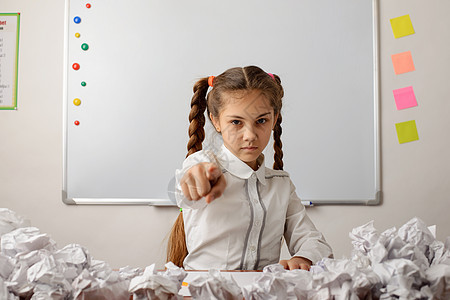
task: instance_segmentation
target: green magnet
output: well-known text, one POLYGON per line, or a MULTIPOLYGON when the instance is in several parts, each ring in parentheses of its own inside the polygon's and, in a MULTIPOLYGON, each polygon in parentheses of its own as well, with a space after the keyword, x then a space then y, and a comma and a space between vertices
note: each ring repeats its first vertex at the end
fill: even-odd
POLYGON ((86 51, 86 50, 90 49, 89 48, 88 44, 84 43, 81 45, 82 50, 86 51))
POLYGON ((84 81, 82 81, 81 84, 81 86, 85 87, 86 86, 86 82, 84 81))

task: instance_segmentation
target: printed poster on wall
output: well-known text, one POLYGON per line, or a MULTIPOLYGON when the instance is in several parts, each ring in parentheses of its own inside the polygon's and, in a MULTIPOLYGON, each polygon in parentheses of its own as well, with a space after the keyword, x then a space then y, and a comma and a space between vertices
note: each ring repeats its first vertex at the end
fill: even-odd
POLYGON ((20 17, 20 13, 0 13, 0 110, 17 110, 17 92, 18 70, 18 53, 19 37, 20 17))

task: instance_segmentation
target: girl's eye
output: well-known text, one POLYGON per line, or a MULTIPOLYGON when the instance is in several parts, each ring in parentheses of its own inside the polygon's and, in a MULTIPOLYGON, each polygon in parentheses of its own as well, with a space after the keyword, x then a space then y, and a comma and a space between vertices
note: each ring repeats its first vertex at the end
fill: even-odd
POLYGON ((238 120, 233 120, 230 122, 234 125, 239 125, 242 123, 238 120))
POLYGON ((267 119, 263 118, 259 119, 257 121, 258 124, 263 124, 267 122, 267 119))

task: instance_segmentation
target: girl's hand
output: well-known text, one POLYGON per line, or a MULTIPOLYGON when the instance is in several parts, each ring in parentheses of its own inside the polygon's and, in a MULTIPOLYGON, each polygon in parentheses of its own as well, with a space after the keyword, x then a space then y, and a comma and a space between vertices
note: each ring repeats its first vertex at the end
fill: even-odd
POLYGON ((182 191, 185 197, 190 200, 199 200, 204 197, 207 203, 211 203, 215 199, 222 195, 226 186, 226 181, 219 167, 216 163, 202 162, 192 167, 185 173, 180 182, 182 191))
POLYGON ((289 270, 300 269, 309 271, 312 264, 312 262, 308 259, 301 257, 293 257, 289 260, 282 260, 278 263, 281 264, 287 270, 289 270))

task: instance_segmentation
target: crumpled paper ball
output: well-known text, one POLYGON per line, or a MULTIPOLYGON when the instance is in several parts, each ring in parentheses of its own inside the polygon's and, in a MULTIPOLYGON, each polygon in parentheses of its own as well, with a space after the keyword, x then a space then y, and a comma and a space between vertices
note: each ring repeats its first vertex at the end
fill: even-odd
POLYGON ((6 208, 0 208, 0 236, 1 236, 6 233, 8 233, 18 228, 25 227, 29 227, 31 223, 20 216, 16 213, 6 208))
POLYGON ((219 300, 223 299, 232 300, 240 300, 244 297, 242 295, 241 288, 237 284, 233 278, 228 274, 221 274, 220 270, 211 269, 207 275, 198 276, 190 282, 188 287, 190 292, 193 299, 200 299, 204 300, 211 299, 211 300, 215 299, 219 300))
POLYGON ((243 295, 245 299, 271 300, 274 299, 307 299, 308 295, 308 291, 312 288, 312 273, 304 270, 296 270, 288 271, 284 269, 282 265, 278 264, 274 264, 265 267, 262 274, 254 279, 254 282, 250 285, 242 287, 243 295))
POLYGON ((130 280, 129 292, 133 294, 133 300, 141 300, 152 299, 159 300, 180 299, 184 299, 178 293, 181 287, 183 279, 185 278, 187 274, 185 270, 174 265, 174 264, 170 262, 166 264, 166 271, 162 272, 156 272, 154 263, 146 268, 141 276, 137 276, 130 280))
POLYGON ((129 295, 128 288, 130 281, 129 279, 122 277, 119 271, 112 270, 106 262, 98 260, 92 260, 91 264, 88 268, 84 268, 80 274, 73 280, 72 284, 74 299, 79 300, 115 300, 128 299, 129 295))
POLYGON ((30 252, 36 250, 44 249, 50 251, 56 251, 56 244, 50 237, 50 236, 44 233, 40 233, 39 229, 34 227, 25 227, 23 228, 19 228, 7 233, 3 234, 1 237, 0 248, 0 252, 6 256, 13 258, 19 254, 25 254, 30 252))
POLYGON ((9 292, 8 288, 3 279, 0 276, 0 299, 5 300, 19 300, 20 298, 9 292))

